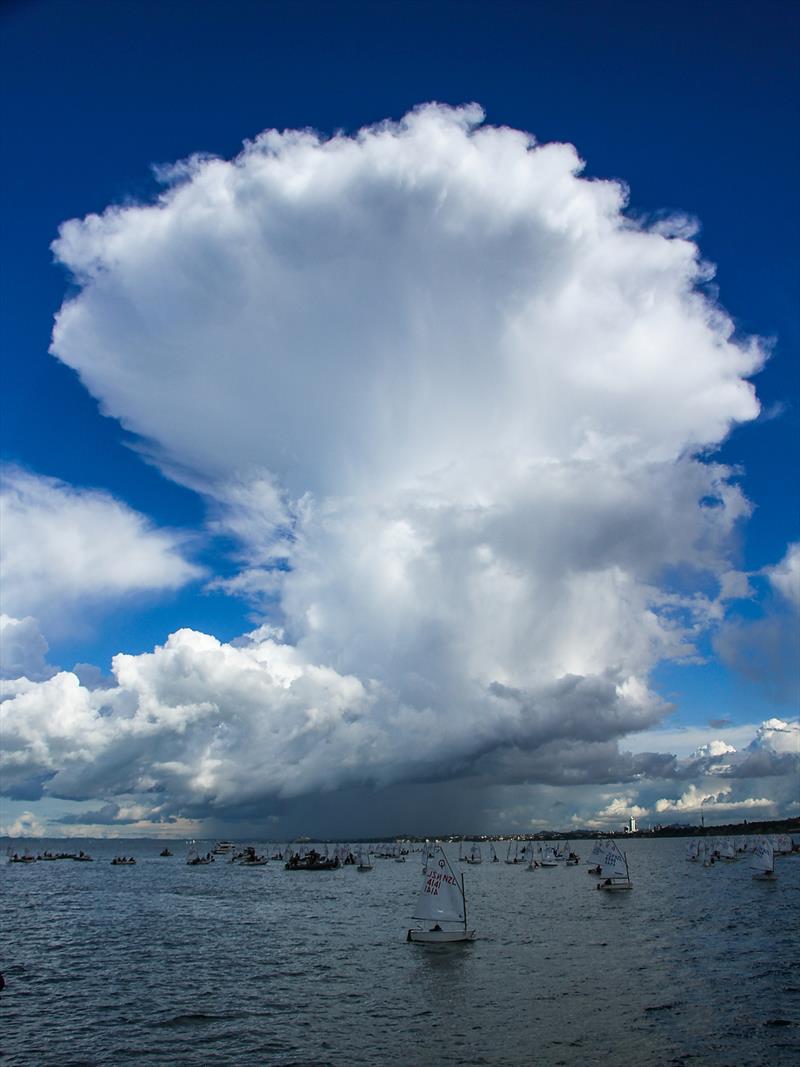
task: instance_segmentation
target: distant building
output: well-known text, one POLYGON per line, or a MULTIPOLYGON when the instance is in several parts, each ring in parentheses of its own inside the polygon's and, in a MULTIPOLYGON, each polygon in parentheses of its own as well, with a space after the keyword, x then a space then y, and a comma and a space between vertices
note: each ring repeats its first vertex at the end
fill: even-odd
POLYGON ((630 816, 627 824, 623 827, 624 833, 635 833, 637 830, 637 825, 635 817, 630 816))

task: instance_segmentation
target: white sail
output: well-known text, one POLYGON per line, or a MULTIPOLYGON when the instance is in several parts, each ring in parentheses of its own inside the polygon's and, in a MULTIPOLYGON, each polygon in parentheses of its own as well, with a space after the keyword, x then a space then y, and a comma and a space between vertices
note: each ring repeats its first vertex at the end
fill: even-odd
POLYGON ((497 854, 493 843, 490 843, 490 846, 492 862, 497 862, 497 854))
POLYGON ((606 851, 606 842, 599 838, 595 843, 590 853, 590 859, 596 866, 601 864, 606 851))
POLYGON ((482 856, 480 847, 474 843, 471 849, 470 859, 473 864, 480 863, 482 862, 482 856))
POLYGON ((771 842, 767 839, 763 839, 756 843, 750 852, 750 868, 760 872, 773 871, 774 867, 773 847, 771 842))
POLYGON ((778 834, 775 838, 774 851, 778 852, 782 854, 787 854, 792 852, 792 840, 790 836, 786 834, 778 834))
POLYGON ((615 841, 612 840, 608 842, 601 861, 601 876, 605 878, 617 878, 628 879, 628 871, 626 862, 615 841))
POLYGON ((444 854, 440 849, 436 849, 434 855, 423 869, 423 883, 412 918, 418 920, 436 922, 464 922, 464 899, 460 882, 456 879, 444 854))

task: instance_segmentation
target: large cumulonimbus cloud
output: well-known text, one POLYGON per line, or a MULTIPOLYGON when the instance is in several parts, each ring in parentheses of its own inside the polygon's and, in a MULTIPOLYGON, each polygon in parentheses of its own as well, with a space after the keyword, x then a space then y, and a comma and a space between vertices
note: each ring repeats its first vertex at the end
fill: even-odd
MULTIPOLYGON (((295 793, 339 784, 456 774, 497 750, 534 751, 560 737, 571 745, 604 743, 657 721, 665 707, 649 687, 650 671, 659 660, 694 656, 696 638, 724 615, 725 598, 738 585, 730 533, 750 509, 727 468, 702 457, 759 408, 748 380, 765 358, 757 341, 737 339, 731 321, 703 288, 711 273, 681 225, 646 228, 625 215, 625 190, 616 182, 586 180, 573 146, 537 143, 522 131, 486 126, 479 108, 429 105, 401 120, 325 140, 309 131, 264 132, 232 162, 198 157, 163 172, 165 188, 157 203, 117 208, 65 224, 53 248, 80 288, 58 313, 52 348, 111 414, 137 435, 162 471, 206 495, 213 527, 238 540, 240 573, 216 584, 261 605, 284 632, 224 650, 184 634, 151 658, 117 663, 120 690, 101 717, 90 701, 75 712, 115 769, 128 745, 137 782, 215 804, 252 792, 295 793), (244 770, 259 759, 270 768, 257 788, 244 770), (265 663, 283 658, 296 672, 278 680, 265 663), (207 684, 184 693, 189 661, 207 684), (160 758, 147 748, 147 706, 160 758)), ((48 767, 74 793, 86 788, 61 765, 48 767)), ((97 751, 98 790, 107 762, 97 751)))

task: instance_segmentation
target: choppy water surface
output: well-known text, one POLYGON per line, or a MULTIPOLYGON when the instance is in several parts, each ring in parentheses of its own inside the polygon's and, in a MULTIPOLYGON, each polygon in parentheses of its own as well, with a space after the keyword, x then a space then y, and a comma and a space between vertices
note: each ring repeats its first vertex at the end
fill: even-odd
MULTIPOLYGON (((173 859, 158 857, 162 842, 69 842, 93 854, 94 864, 63 862, 0 866, 4 905, 0 934, 6 989, 0 994, 1 1046, 7 1064, 269 1064, 623 1064, 774 1065, 796 1063, 800 1046, 798 903, 800 899, 800 856, 777 860, 778 884, 754 883, 744 861, 707 869, 684 861, 685 840, 628 841, 633 892, 601 894, 584 866, 533 871, 503 863, 464 867, 475 944, 446 947, 413 946, 402 940, 421 879, 417 855, 404 864, 377 859, 374 871, 285 872, 279 862, 249 869, 225 863, 189 868, 179 847, 173 859), (116 852, 136 854, 136 867, 111 867, 116 852)), ((66 844, 36 841, 32 851, 66 844)))

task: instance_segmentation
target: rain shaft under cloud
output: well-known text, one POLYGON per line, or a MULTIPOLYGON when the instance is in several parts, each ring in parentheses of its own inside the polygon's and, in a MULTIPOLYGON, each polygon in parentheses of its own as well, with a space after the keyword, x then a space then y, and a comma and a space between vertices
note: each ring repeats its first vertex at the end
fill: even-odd
POLYGON ((582 162, 570 144, 539 145, 525 132, 484 125, 480 108, 428 105, 402 119, 326 140, 309 131, 263 132, 233 161, 197 157, 160 172, 166 187, 156 203, 118 207, 64 225, 53 248, 80 288, 58 313, 51 349, 169 476, 205 495, 210 529, 235 539, 239 573, 213 584, 250 600, 277 629, 226 646, 205 635, 181 632, 149 656, 116 657, 117 688, 98 696, 52 678, 20 693, 41 715, 42 740, 24 773, 53 773, 50 788, 70 797, 156 790, 179 811, 209 809, 351 785, 457 777, 497 753, 520 753, 535 781, 536 751, 562 738, 574 747, 613 741, 659 721, 666 708, 648 682, 658 661, 696 657, 696 642, 724 617, 726 598, 748 582, 737 574, 732 534, 751 509, 728 468, 707 458, 735 423, 755 418, 759 408, 749 381, 765 359, 757 341, 736 338, 731 321, 703 288, 712 275, 680 222, 649 229, 626 216, 624 186, 580 177, 582 162), (65 685, 77 710, 62 730, 46 686, 65 685))

